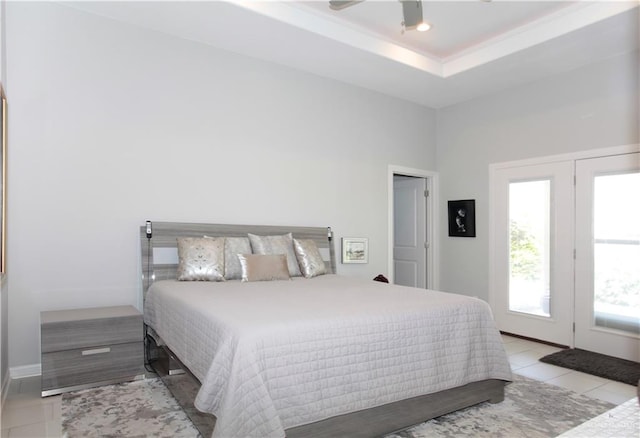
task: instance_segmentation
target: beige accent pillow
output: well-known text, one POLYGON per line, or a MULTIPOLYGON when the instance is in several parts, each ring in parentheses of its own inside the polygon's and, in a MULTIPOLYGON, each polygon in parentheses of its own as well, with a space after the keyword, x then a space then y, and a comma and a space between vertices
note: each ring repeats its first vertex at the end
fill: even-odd
POLYGON ((310 278, 321 275, 326 274, 326 267, 318 248, 315 242, 310 239, 294 239, 294 248, 296 255, 302 274, 305 278, 310 278))
POLYGON ((224 238, 206 238, 177 238, 177 244, 179 261, 177 271, 177 279, 181 281, 224 281, 224 238))
POLYGON ((298 263, 293 246, 293 239, 291 233, 275 236, 262 236, 249 233, 248 236, 251 243, 252 253, 255 254, 267 255, 282 254, 286 255, 287 264, 290 276, 301 276, 301 272, 298 263))
POLYGON ((242 254, 238 254, 238 258, 242 269, 242 282, 262 281, 289 280, 290 278, 286 257, 284 254, 271 255, 242 254))

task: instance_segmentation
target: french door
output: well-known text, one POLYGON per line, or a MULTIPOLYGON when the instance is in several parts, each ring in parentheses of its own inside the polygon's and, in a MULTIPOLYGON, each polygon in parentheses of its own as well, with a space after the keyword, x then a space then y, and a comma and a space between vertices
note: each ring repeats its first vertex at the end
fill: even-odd
POLYGON ((497 170, 493 173, 492 210, 493 244, 493 289, 490 294, 493 313, 500 330, 564 345, 572 344, 573 308, 572 304, 573 274, 573 240, 570 234, 573 223, 573 163, 568 161, 547 164, 512 167, 497 170))
POLYGON ((640 362, 640 153, 581 160, 576 161, 576 218, 576 228, 575 347, 640 362))
POLYGON ((503 331, 637 361, 640 357, 640 163, 638 152, 619 155, 580 159, 568 159, 540 164, 492 168, 492 228, 493 238, 491 303, 498 326, 503 331))

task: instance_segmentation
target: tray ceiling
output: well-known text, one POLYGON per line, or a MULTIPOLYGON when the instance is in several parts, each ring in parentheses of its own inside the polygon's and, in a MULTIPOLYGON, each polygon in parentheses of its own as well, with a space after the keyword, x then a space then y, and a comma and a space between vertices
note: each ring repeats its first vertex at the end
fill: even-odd
POLYGON ((401 31, 402 9, 398 0, 369 0, 339 11, 330 10, 327 1, 300 2, 296 1, 219 1, 67 2, 68 6, 129 23, 359 86, 434 108, 446 106, 569 70, 619 54, 639 49, 639 26, 638 1, 423 1, 424 18, 434 26, 429 32, 401 31))

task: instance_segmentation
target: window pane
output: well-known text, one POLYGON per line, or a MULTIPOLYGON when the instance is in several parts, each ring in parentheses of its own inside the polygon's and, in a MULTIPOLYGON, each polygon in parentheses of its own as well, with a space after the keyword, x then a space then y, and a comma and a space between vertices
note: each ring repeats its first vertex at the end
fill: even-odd
POLYGON ((640 316, 637 311, 640 307, 640 227, 637 222, 640 215, 640 203, 637 198, 640 188, 640 173, 636 173, 596 176, 594 182, 594 312, 596 325, 640 334, 640 316))
POLYGON ((549 317, 550 313, 550 193, 551 184, 549 180, 510 183, 509 188, 510 253, 509 288, 509 310, 514 311, 549 317))

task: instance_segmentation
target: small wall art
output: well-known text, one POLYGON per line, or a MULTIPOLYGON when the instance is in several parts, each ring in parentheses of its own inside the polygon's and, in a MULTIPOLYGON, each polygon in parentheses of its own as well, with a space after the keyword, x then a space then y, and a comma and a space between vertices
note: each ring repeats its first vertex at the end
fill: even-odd
POLYGON ((454 201, 448 201, 448 212, 449 236, 462 237, 476 237, 475 216, 475 200, 458 200, 454 201))
POLYGON ((368 238, 346 238, 342 238, 342 264, 353 263, 368 263, 368 238))

